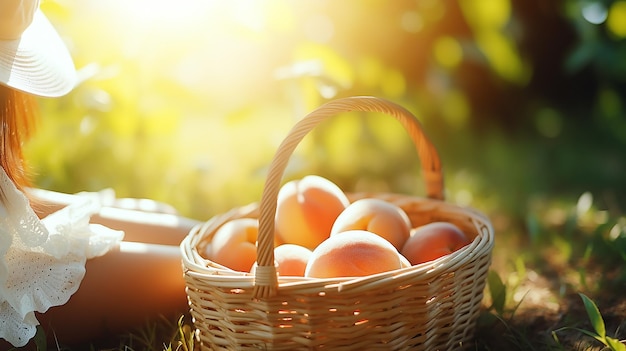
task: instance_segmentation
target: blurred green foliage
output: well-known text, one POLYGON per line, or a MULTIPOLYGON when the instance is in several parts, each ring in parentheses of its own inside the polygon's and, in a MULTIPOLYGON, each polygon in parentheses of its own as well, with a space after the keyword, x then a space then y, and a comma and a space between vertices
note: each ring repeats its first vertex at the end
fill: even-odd
MULTIPOLYGON (((626 78, 626 0, 523 0, 281 1, 145 1, 47 0, 41 5, 71 47, 82 81, 67 98, 41 101, 42 122, 26 153, 40 187, 71 193, 113 187, 120 197, 146 197, 170 203, 184 215, 201 219, 260 199, 266 169, 277 146, 297 119, 329 99, 354 95, 373 95, 396 101, 417 115, 439 150, 444 166, 448 200, 488 211, 506 211, 524 220, 530 199, 542 193, 574 198, 589 190, 600 205, 618 213, 626 204, 626 120, 624 83, 626 78)), ((292 158, 286 179, 313 173, 329 177, 347 191, 364 190, 424 194, 415 152, 403 130, 390 118, 349 114, 330 120, 305 139, 292 158)))

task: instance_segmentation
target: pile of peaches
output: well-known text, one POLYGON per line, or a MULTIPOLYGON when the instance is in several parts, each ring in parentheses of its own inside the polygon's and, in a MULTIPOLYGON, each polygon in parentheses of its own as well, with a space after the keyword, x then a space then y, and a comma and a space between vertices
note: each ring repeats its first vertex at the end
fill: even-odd
MULTIPOLYGON (((365 198, 350 202, 346 195, 336 184, 325 178, 313 174, 300 179, 287 182, 281 187, 278 195, 275 222, 275 242, 274 255, 278 274, 282 276, 298 276, 316 278, 359 277, 407 267, 430 261, 451 253, 470 243, 470 239, 454 224, 447 222, 433 222, 413 229, 407 213, 399 207, 382 199, 365 198)), ((258 220, 250 218, 237 218, 224 223, 215 233, 213 238, 206 248, 204 256, 212 261, 237 271, 254 272, 256 265, 256 248, 258 232, 258 220)))

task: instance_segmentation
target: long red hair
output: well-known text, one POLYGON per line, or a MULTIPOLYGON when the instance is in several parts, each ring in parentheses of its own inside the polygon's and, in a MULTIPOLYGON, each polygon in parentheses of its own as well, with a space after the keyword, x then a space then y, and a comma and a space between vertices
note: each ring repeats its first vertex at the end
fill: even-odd
POLYGON ((4 169, 8 176, 15 184, 17 188, 21 190, 30 185, 29 176, 24 161, 22 148, 24 143, 31 133, 33 129, 35 120, 38 110, 36 100, 34 96, 0 85, 0 165, 4 169))

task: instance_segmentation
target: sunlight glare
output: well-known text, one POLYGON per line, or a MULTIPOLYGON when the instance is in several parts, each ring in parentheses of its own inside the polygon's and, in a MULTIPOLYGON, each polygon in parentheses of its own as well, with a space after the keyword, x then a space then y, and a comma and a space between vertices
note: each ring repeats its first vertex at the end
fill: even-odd
POLYGON ((600 2, 594 2, 583 5, 581 12, 583 16, 589 23, 596 24, 600 24, 604 22, 608 16, 608 11, 606 7, 600 2))
POLYGON ((270 79, 270 67, 276 64, 277 41, 272 37, 272 30, 285 30, 285 22, 274 24, 273 17, 285 15, 286 8, 278 7, 267 1, 238 1, 186 0, 178 2, 171 0, 145 0, 100 2, 96 0, 88 0, 78 6, 87 8, 101 21, 105 23, 111 18, 117 19, 115 24, 109 22, 110 32, 102 34, 111 37, 106 42, 112 55, 118 51, 122 59, 134 61, 138 68, 138 79, 147 76, 151 77, 166 76, 174 77, 181 84, 203 95, 213 96, 223 101, 238 99, 238 95, 253 94, 270 79))
POLYGON ((402 14, 400 22, 402 28, 406 31, 410 33, 417 33, 421 31, 424 26, 424 22, 422 16, 416 11, 407 11, 402 14))
POLYGON ((325 43, 329 42, 332 38, 334 34, 335 30, 334 25, 332 21, 328 16, 319 14, 318 15, 314 15, 305 22, 304 27, 306 35, 309 39, 315 42, 320 43, 325 43))

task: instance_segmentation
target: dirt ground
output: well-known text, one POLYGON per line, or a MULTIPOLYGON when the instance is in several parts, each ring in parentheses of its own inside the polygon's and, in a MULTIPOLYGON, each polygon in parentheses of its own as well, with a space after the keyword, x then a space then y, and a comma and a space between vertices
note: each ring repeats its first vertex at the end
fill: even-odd
MULTIPOLYGON (((499 319, 492 317, 494 313, 484 310, 478 325, 476 337, 476 350, 605 350, 604 346, 598 341, 573 328, 594 331, 580 295, 561 285, 557 272, 553 272, 550 277, 532 273, 517 289, 516 293, 522 295, 521 301, 515 310, 499 319)), ((612 285, 611 278, 624 267, 615 267, 612 271, 596 272, 595 276, 604 280, 602 293, 589 296, 597 306, 604 320, 607 335, 626 342, 626 287, 621 283, 612 285)))

